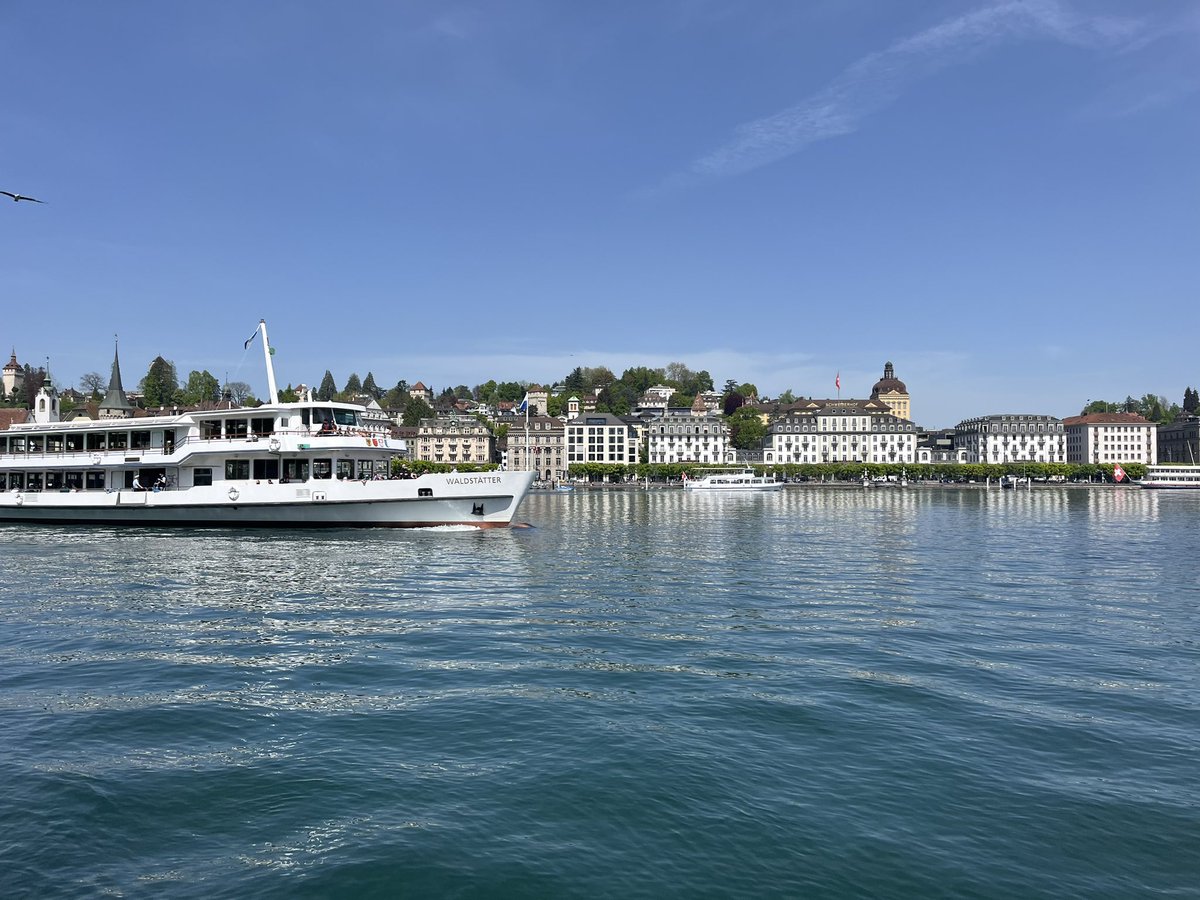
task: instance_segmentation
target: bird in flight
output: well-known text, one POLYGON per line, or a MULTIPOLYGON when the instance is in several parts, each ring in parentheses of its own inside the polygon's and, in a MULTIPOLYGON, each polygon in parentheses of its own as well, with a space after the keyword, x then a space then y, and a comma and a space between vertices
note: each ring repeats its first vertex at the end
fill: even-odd
POLYGON ((45 202, 32 197, 18 194, 7 191, 0 191, 0 194, 5 195, 12 198, 14 202, 23 201, 28 201, 40 203, 44 203, 45 202))

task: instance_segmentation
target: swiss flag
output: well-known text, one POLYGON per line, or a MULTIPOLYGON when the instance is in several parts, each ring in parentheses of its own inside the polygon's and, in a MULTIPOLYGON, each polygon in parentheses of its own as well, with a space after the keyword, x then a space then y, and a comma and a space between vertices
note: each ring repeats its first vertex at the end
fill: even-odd
POLYGON ((1114 482, 1121 482, 1125 477, 1125 472, 1119 464, 1114 464, 1113 476, 1114 482))
POLYGON ((835 378, 835 386, 840 392, 840 372, 838 372, 835 378))

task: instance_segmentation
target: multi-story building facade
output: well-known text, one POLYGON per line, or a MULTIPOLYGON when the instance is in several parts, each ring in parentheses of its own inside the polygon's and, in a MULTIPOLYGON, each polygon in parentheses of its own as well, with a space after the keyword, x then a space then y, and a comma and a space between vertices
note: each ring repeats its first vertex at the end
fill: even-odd
POLYGON ((1200 417, 1190 414, 1184 414, 1171 423, 1158 426, 1157 435, 1157 460, 1163 463, 1179 463, 1193 465, 1200 465, 1200 417))
POLYGON ((638 447, 635 428, 619 417, 606 413, 590 413, 568 421, 565 425, 568 469, 575 463, 605 463, 629 465, 637 462, 638 447))
POLYGON ((916 457, 917 425, 894 415, 886 404, 876 400, 810 400, 795 404, 769 423, 764 445, 763 463, 821 463, 844 462, 879 463, 915 463, 916 457))
POLYGON ((1157 425, 1136 414, 1130 413, 1096 413, 1065 418, 1063 422, 1066 439, 1066 463, 1140 463, 1149 465, 1157 463, 1157 425))
POLYGON ((698 399, 691 410, 669 410, 668 414, 648 422, 644 428, 647 444, 648 462, 653 463, 702 463, 733 464, 736 460, 734 449, 729 441, 729 430, 722 417, 708 413, 702 401, 698 399))
POLYGON ((408 444, 412 459, 443 463, 489 463, 493 461, 495 443, 492 431, 486 424, 470 415, 420 419, 416 441, 408 444))
POLYGON ((1053 416, 1034 414, 996 414, 964 420, 955 427, 955 450, 965 450, 966 461, 972 463, 1046 462, 1066 462, 1065 432, 1062 421, 1053 416))
POLYGON ((522 420, 510 425, 507 438, 507 467, 511 470, 536 472, 538 480, 556 482, 564 480, 567 474, 565 441, 566 427, 560 419, 546 416, 530 416, 528 423, 528 432, 522 420))

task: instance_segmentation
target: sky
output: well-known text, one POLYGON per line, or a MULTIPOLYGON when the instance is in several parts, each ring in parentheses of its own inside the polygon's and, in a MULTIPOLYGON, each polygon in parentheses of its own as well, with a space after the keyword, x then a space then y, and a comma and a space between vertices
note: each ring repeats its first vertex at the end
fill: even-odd
POLYGON ((261 352, 242 348, 261 317, 267 321, 280 385, 371 373, 384 390, 402 379, 440 388, 496 380, 552 384, 579 366, 664 367, 671 362, 758 387, 760 395, 836 396, 866 398, 889 359, 911 394, 913 419, 931 429, 1002 411, 1074 415, 1090 400, 1158 394, 1180 403, 1185 387, 1200 385, 1200 0, 806 0, 641 0, 637 3, 231 0, 192 3, 8 0, 0 5, 0 188, 45 202, 0 202, 0 345, 68 387, 93 370, 107 377, 118 338, 125 385, 134 386, 158 354, 174 363, 182 380, 195 368, 266 391, 261 352))

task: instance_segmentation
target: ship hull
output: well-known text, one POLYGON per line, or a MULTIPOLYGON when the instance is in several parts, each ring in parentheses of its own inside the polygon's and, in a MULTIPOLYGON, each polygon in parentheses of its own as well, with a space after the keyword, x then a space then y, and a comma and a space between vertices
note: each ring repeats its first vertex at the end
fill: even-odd
POLYGON ((479 527, 502 527, 510 524, 533 479, 533 473, 484 473, 467 475, 427 475, 416 479, 355 482, 255 483, 229 483, 177 491, 47 492, 11 492, 0 495, 0 521, 40 523, 171 527, 427 527, 443 525, 469 525, 479 527))

